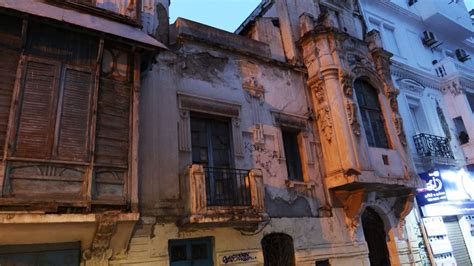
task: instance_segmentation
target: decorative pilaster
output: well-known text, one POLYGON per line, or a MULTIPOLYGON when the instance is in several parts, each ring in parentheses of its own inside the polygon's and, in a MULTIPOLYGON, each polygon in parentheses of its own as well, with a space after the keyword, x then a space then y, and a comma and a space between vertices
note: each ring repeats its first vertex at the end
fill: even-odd
POLYGON ((308 84, 312 91, 315 99, 317 103, 316 116, 318 124, 319 129, 322 133, 327 141, 331 142, 333 135, 333 124, 330 112, 330 108, 327 102, 327 98, 325 94, 324 87, 324 81, 322 77, 316 76, 308 81, 308 84))
POLYGON ((180 118, 178 124, 178 137, 179 149, 180 151, 189 152, 191 151, 190 122, 189 110, 180 110, 179 112, 180 118))
POLYGON ((240 118, 236 117, 233 117, 232 120, 232 133, 233 131, 234 152, 235 156, 240 157, 244 156, 243 147, 241 126, 241 122, 240 118))

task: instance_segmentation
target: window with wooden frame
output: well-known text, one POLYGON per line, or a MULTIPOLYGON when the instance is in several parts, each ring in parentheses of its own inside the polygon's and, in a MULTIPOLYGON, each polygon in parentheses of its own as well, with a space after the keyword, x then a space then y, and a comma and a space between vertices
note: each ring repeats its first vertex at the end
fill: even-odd
POLYGON ((290 128, 282 128, 282 136, 287 169, 288 177, 289 180, 300 181, 304 181, 301 159, 299 148, 298 136, 300 132, 298 130, 290 128))
POLYGON ((130 47, 105 42, 97 38, 60 28, 51 27, 44 24, 29 22, 24 35, 25 45, 18 66, 18 76, 12 115, 9 121, 7 157, 8 162, 8 170, 5 178, 4 195, 26 196, 40 199, 45 195, 56 198, 60 197, 75 198, 82 197, 99 201, 103 204, 111 202, 125 204, 129 195, 129 180, 133 174, 129 158, 133 151, 131 147, 136 111, 134 84, 138 65, 130 47), (32 185, 29 183, 42 184, 34 191, 24 188, 32 185), (51 175, 56 177, 52 178, 42 178, 51 175))
POLYGON ((191 113, 191 131, 192 155, 193 163, 201 164, 207 167, 230 168, 233 166, 233 158, 231 150, 231 133, 230 122, 228 119, 221 117, 213 117, 201 115, 196 113, 191 113))
POLYGON ((95 70, 93 66, 97 56, 98 46, 98 40, 75 35, 61 30, 32 23, 30 26, 24 59, 21 69, 21 79, 13 138, 10 143, 10 156, 25 158, 50 159, 70 161, 88 161, 90 154, 90 137, 91 107, 93 94, 95 70))
POLYGON ((359 79, 355 81, 354 86, 358 104, 367 140, 369 146, 389 149, 389 141, 386 133, 385 120, 379 102, 377 90, 371 86, 368 82, 359 79))

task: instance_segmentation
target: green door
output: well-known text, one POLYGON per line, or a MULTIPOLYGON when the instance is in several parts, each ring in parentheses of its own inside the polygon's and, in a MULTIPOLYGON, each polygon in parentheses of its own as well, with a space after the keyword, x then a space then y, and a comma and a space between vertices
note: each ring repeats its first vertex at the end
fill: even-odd
POLYGON ((205 238, 190 239, 176 240, 170 240, 168 244, 169 248, 170 266, 213 266, 212 238, 207 237, 205 238))

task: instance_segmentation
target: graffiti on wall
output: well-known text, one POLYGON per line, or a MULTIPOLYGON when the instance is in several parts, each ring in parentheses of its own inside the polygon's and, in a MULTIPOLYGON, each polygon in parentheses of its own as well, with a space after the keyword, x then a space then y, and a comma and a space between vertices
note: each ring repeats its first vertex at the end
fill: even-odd
POLYGON ((255 162, 256 166, 262 169, 266 172, 272 177, 276 177, 275 167, 273 167, 273 163, 278 163, 278 155, 277 151, 268 149, 261 145, 252 144, 251 142, 244 142, 244 149, 245 153, 252 154, 255 162))
POLYGON ((245 262, 249 262, 254 261, 257 259, 256 257, 251 255, 250 252, 241 252, 239 253, 227 255, 222 257, 222 263, 225 264, 236 263, 245 262))

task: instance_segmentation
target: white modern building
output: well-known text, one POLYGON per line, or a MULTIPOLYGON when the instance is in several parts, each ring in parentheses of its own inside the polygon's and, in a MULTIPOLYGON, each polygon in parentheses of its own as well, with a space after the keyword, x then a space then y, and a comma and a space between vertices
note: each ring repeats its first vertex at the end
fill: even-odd
POLYGON ((399 89, 398 102, 409 147, 418 173, 427 183, 426 189, 418 192, 417 204, 407 219, 407 236, 414 254, 411 263, 422 265, 430 261, 439 265, 451 265, 454 261, 459 265, 471 265, 474 261, 474 113, 474 60, 469 59, 474 53, 473 23, 463 0, 438 0, 434 1, 418 0, 406 0, 380 1, 362 0, 360 2, 367 27, 380 32, 385 49, 393 53, 391 72, 395 85, 399 89))

